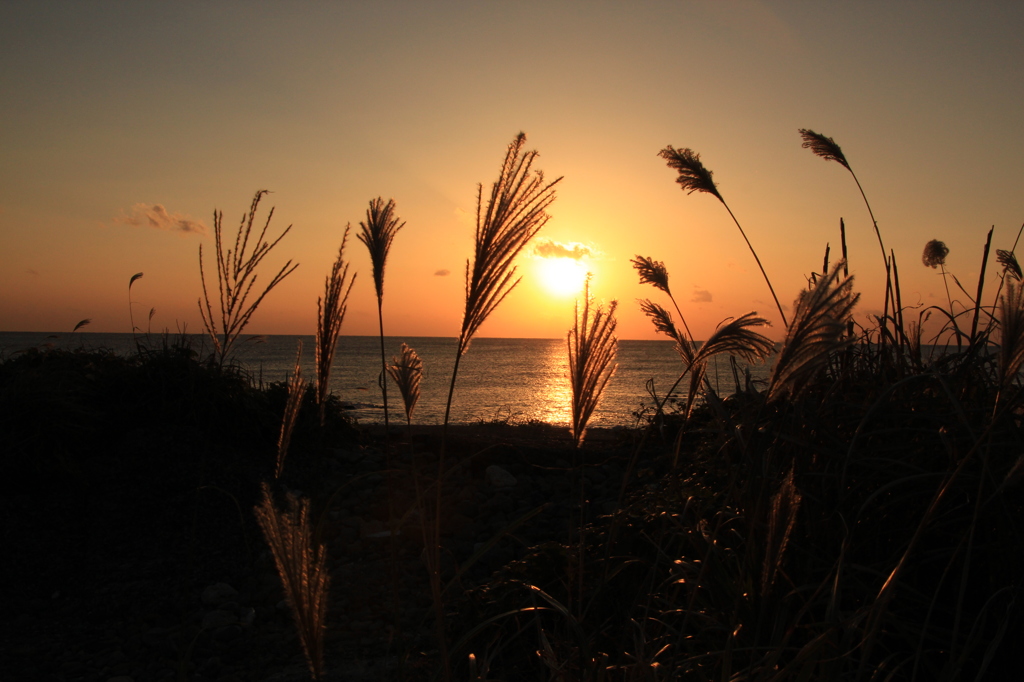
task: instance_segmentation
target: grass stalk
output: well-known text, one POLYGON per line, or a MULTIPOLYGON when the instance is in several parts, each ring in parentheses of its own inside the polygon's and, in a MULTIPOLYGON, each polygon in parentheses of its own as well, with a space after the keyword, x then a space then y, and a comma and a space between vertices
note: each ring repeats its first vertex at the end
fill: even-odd
POLYGON ((536 151, 523 152, 527 136, 521 131, 509 145, 497 179, 493 184, 485 205, 482 184, 478 185, 474 253, 472 259, 467 259, 465 274, 465 307, 442 425, 442 440, 438 461, 434 511, 434 531, 429 560, 438 638, 444 663, 446 681, 451 675, 444 632, 440 572, 440 517, 448 426, 455 386, 461 358, 468 349, 473 337, 483 323, 518 283, 514 261, 524 247, 550 218, 546 211, 555 198, 555 186, 562 178, 546 183, 542 171, 531 168, 538 155, 536 151))
POLYGON ((975 348, 980 341, 978 337, 978 329, 981 311, 981 303, 984 286, 984 280, 987 268, 988 258, 990 251, 994 226, 987 233, 986 242, 984 248, 977 289, 977 293, 975 297, 975 306, 969 341, 971 348, 975 348))
POLYGON ((325 420, 325 407, 329 392, 330 376, 338 339, 347 309, 347 301, 357 274, 348 277, 349 265, 344 259, 344 252, 350 229, 346 227, 336 259, 329 274, 325 279, 325 292, 323 297, 317 300, 318 311, 316 341, 316 355, 315 359, 317 375, 316 392, 320 423, 323 427, 325 420))
POLYGON ((386 204, 380 196, 370 201, 366 216, 366 221, 360 223, 361 230, 358 237, 368 249, 371 259, 377 304, 381 360, 381 385, 384 409, 385 433, 389 427, 389 409, 387 393, 387 378, 388 372, 385 353, 382 307, 384 287, 384 277, 386 262, 394 237, 405 225, 395 214, 395 202, 391 198, 386 204))
POLYGON ((255 509, 256 518, 270 549, 295 622, 311 676, 315 680, 321 679, 323 672, 323 638, 330 578, 326 566, 326 550, 322 544, 313 544, 309 519, 309 499, 300 499, 288 492, 285 510, 279 511, 273 501, 269 487, 264 483, 262 487, 262 501, 255 509))
POLYGON ((606 311, 600 304, 595 307, 590 292, 590 274, 585 283, 582 311, 578 300, 575 307, 574 324, 567 336, 569 375, 572 394, 572 424, 571 431, 574 447, 579 448, 583 441, 588 423, 609 381, 617 369, 616 357, 617 349, 615 310, 618 302, 612 301, 606 311))
POLYGON ((203 295, 198 304, 205 330, 212 340, 216 363, 222 367, 238 338, 267 294, 279 284, 299 266, 289 260, 277 272, 259 294, 253 297, 258 268, 265 257, 291 229, 291 224, 273 241, 267 241, 266 236, 274 211, 272 207, 264 225, 257 235, 253 232, 255 217, 261 199, 269 191, 260 189, 255 194, 247 214, 243 215, 236 234, 233 248, 226 248, 222 226, 223 212, 214 211, 215 266, 218 288, 216 317, 206 281, 202 244, 199 249, 199 262, 203 295))
POLYGON ((676 182, 680 184, 684 191, 708 193, 719 199, 736 225, 754 258, 774 300, 784 326, 788 327, 787 319, 773 286, 754 248, 738 220, 720 193, 712 177, 712 172, 704 167, 700 159, 700 155, 688 148, 675 149, 670 145, 659 152, 659 156, 666 160, 668 166, 679 173, 676 182))
POLYGON ((297 344, 296 358, 293 371, 287 382, 287 395, 277 447, 277 456, 275 470, 275 478, 280 478, 283 469, 284 463, 290 444, 291 438, 305 392, 306 382, 301 375, 301 365, 302 343, 300 339, 297 344))
POLYGON ((137 280, 143 277, 144 272, 138 272, 131 276, 128 287, 128 297, 130 321, 132 331, 133 341, 137 346, 136 333, 137 328, 134 323, 133 308, 131 297, 131 291, 132 287, 137 280))

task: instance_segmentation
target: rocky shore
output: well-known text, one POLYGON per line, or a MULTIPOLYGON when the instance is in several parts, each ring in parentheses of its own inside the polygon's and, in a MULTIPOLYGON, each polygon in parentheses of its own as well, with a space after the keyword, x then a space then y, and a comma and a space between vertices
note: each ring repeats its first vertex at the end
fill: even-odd
MULTIPOLYGON (((148 680, 299 680, 309 678, 302 652, 269 552, 252 515, 260 480, 268 480, 266 453, 234 452, 212 461, 210 451, 197 458, 182 450, 190 446, 177 436, 161 441, 159 434, 130 432, 80 475, 12 491, 0 501, 5 547, 0 668, 10 680, 133 682, 148 680)), ((435 672, 438 661, 417 496, 436 474, 440 427, 394 428, 387 437, 379 426, 345 442, 328 443, 315 458, 296 447, 277 486, 311 497, 329 554, 331 582, 325 651, 326 680, 421 679, 435 672)), ((442 530, 444 580, 453 582, 445 601, 456 605, 462 594, 541 542, 571 542, 581 524, 615 509, 637 434, 625 429, 591 431, 583 453, 572 450, 567 430, 545 425, 480 424, 449 429, 442 530)), ((651 463, 642 461, 637 469, 643 476, 651 463)))

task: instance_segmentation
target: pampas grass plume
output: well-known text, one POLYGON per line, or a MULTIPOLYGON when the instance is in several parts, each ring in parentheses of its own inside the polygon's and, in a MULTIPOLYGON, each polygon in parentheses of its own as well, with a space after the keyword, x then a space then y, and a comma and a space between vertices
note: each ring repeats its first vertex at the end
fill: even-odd
POLYGON ((705 167, 700 160, 700 155, 689 148, 681 148, 677 149, 669 145, 659 152, 659 156, 666 160, 667 165, 678 172, 677 182, 686 193, 700 192, 709 193, 725 203, 712 178, 713 173, 705 167))
POLYGON ((298 340, 296 358, 293 371, 287 382, 287 395, 277 447, 277 457, 275 471, 275 478, 279 478, 282 472, 284 461, 288 451, 292 434, 301 405, 302 399, 305 392, 306 382, 301 375, 301 364, 302 342, 298 340))
POLYGON ((325 419, 325 407, 329 389, 329 381, 338 338, 347 309, 347 300, 357 274, 348 277, 349 265, 344 259, 344 252, 350 230, 347 225, 336 259, 329 274, 325 279, 325 292, 322 298, 318 297, 317 303, 318 311, 316 341, 317 400, 321 425, 325 419))
POLYGON ((1008 274, 1019 282, 1024 279, 1024 275, 1013 251, 1009 251, 1001 249, 997 249, 997 260, 1004 268, 1004 272, 1008 274))
POLYGON ((420 395, 420 387, 423 371, 423 363, 414 349, 403 343, 401 347, 401 354, 397 357, 393 357, 392 364, 387 366, 388 373, 398 387, 404 403, 407 421, 411 422, 413 412, 420 395))
POLYGON ((616 370, 617 339, 614 335, 617 323, 615 319, 616 301, 612 301, 606 310, 600 305, 594 306, 590 293, 590 278, 589 273, 585 286, 582 308, 576 303, 574 325, 567 335, 570 383, 572 394, 572 436, 576 448, 581 445, 591 416, 596 408, 607 385, 616 370))
POLYGON ((312 678, 319 681, 323 673, 323 637, 330 577, 326 567, 326 552, 323 545, 313 545, 309 515, 309 499, 299 499, 292 493, 287 494, 285 511, 279 511, 274 504, 269 487, 265 482, 262 486, 262 501, 254 510, 258 523, 269 546, 297 628, 300 640, 312 678))
POLYGON ((669 285, 669 276, 666 268, 663 262, 655 261, 653 259, 637 255, 631 262, 638 273, 640 277, 640 284, 650 283, 656 288, 671 296, 669 285))
POLYGON ((801 292, 794 305, 794 318, 787 331, 785 340, 769 382, 768 399, 772 400, 786 394, 797 395, 827 361, 831 353, 843 347, 849 341, 844 339, 844 333, 853 308, 859 299, 859 295, 852 290, 853 276, 840 279, 840 272, 845 262, 839 260, 827 275, 801 292))
POLYGON ((802 147, 810 149, 814 154, 824 159, 835 161, 843 166, 852 172, 852 170, 840 146, 831 138, 808 129, 799 129, 799 133, 803 140, 802 147))

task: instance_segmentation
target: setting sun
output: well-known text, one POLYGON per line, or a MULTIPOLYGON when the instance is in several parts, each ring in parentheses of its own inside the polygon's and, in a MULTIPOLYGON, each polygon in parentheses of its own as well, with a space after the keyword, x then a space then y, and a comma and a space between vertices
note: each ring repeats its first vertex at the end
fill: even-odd
POLYGON ((553 296, 570 296, 582 292, 587 272, 585 266, 578 260, 570 258, 558 257, 542 259, 538 266, 538 271, 543 287, 553 296))

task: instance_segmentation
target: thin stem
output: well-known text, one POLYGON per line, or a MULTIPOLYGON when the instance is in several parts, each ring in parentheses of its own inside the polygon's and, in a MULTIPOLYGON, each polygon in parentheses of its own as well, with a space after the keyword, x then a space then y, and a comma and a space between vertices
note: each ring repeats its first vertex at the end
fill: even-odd
POLYGON ((984 250, 976 297, 975 298, 975 308, 969 342, 972 347, 975 345, 981 310, 981 301, 984 285, 984 279, 986 271, 988 257, 990 250, 994 226, 989 230, 984 250))
POLYGON ((384 410, 385 433, 386 440, 389 428, 389 415, 387 391, 387 365, 385 351, 383 322, 382 311, 382 297, 379 293, 377 297, 378 308, 379 336, 382 367, 381 374, 381 382, 384 410))
POLYGON ((883 258, 883 261, 887 262, 888 260, 886 250, 884 246, 876 220, 869 202, 859 180, 851 168, 850 172, 853 177, 865 203, 875 231, 883 258))
POLYGON ((737 226, 753 256, 767 284, 782 319, 784 327, 788 327, 788 322, 773 287, 763 266, 751 243, 747 237, 743 229, 733 213, 727 203, 723 200, 722 202, 737 226))
POLYGON ((958 352, 962 350, 961 335, 962 335, 957 324, 956 325, 951 296, 949 291, 947 274, 944 268, 944 263, 940 262, 939 265, 947 295, 947 299, 950 313, 950 320, 954 321, 953 323, 953 327, 957 341, 958 352))

